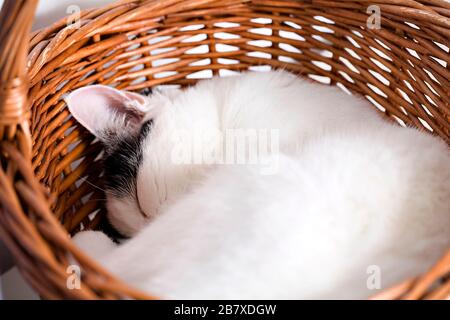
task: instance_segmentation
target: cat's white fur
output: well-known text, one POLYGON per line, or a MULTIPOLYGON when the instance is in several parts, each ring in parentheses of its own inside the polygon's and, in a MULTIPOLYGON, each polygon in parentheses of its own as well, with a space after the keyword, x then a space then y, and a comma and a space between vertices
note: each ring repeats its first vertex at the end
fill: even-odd
MULTIPOLYGON (((239 77, 205 81, 185 91, 158 92, 150 96, 139 108, 144 111, 143 119, 153 118, 154 123, 143 145, 143 161, 139 168, 137 180, 137 199, 108 197, 108 216, 118 230, 134 237, 112 250, 110 241, 103 233, 90 231, 79 233, 73 240, 119 277, 140 288, 163 298, 365 298, 376 292, 367 289, 368 270, 380 269, 383 289, 397 281, 424 271, 450 244, 450 152, 444 142, 413 129, 397 127, 382 120, 364 100, 349 96, 333 87, 326 87, 299 79, 287 72, 246 73, 239 77), (212 130, 239 129, 279 129, 279 154, 266 156, 278 162, 278 169, 273 175, 262 175, 257 165, 179 165, 172 162, 173 148, 191 143, 184 133, 200 130, 206 134, 212 130), (148 219, 138 212, 139 205, 148 219)), ((122 115, 116 114, 109 123, 109 129, 123 134, 125 121, 116 121, 122 115)), ((80 119, 76 96, 67 99, 73 115, 80 119)), ((83 118, 80 122, 99 136, 94 124, 83 118)), ((110 89, 92 87, 93 93, 103 95, 110 89)), ((110 114, 107 109, 99 106, 91 111, 110 114)))

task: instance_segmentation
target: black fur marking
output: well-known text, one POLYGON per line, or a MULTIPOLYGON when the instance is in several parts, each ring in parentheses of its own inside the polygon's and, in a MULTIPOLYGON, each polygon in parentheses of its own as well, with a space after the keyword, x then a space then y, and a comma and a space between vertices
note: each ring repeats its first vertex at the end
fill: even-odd
POLYGON ((134 196, 135 194, 138 169, 142 161, 142 143, 150 131, 153 121, 149 120, 142 125, 139 135, 126 137, 119 141, 106 152, 103 160, 105 188, 116 197, 134 196))
POLYGON ((146 88, 142 89, 139 93, 142 95, 144 95, 148 96, 152 94, 153 92, 152 88, 146 88))
POLYGON ((129 239, 129 237, 125 236, 112 226, 108 219, 102 219, 98 227, 98 229, 102 231, 103 232, 115 242, 113 243, 119 244, 124 240, 129 239))

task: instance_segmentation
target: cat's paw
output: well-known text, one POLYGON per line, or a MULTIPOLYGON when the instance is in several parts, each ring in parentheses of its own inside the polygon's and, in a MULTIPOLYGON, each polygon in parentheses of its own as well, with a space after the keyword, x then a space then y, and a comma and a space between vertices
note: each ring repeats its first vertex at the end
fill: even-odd
POLYGON ((105 234, 99 231, 92 231, 90 230, 77 233, 71 240, 82 250, 91 257, 97 259, 104 256, 112 251, 116 248, 116 244, 105 234))

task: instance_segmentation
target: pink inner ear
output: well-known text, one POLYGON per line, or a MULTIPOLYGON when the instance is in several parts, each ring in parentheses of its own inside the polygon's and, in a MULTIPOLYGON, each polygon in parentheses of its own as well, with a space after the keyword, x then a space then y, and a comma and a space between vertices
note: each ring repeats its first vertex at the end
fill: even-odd
POLYGON ((126 129, 127 124, 135 125, 141 121, 144 115, 141 109, 145 101, 144 97, 133 93, 128 93, 109 87, 101 85, 94 85, 78 89, 69 94, 65 99, 69 109, 76 120, 96 136, 100 136, 102 132, 107 130, 112 132, 126 129), (117 126, 122 123, 122 127, 117 126))
POLYGON ((135 101, 137 107, 142 107, 146 105, 146 101, 145 97, 140 94, 139 94, 132 92, 126 91, 122 91, 123 94, 131 100, 135 101))

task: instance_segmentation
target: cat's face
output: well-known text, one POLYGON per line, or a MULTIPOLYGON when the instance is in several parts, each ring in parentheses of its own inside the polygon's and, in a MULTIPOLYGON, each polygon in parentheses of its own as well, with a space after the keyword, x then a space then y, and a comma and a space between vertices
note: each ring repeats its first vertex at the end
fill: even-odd
POLYGON ((134 93, 114 89, 110 87, 99 85, 93 85, 76 90, 68 95, 65 100, 71 113, 77 121, 104 143, 105 147, 103 159, 104 176, 103 177, 107 200, 108 218, 112 225, 122 234, 126 236, 132 236, 144 226, 148 220, 157 214, 161 203, 161 199, 167 199, 169 190, 161 185, 165 182, 164 172, 168 171, 156 165, 163 166, 166 161, 158 157, 163 156, 149 149, 152 139, 159 139, 159 133, 152 132, 152 128, 164 101, 160 99, 154 99, 134 93))

